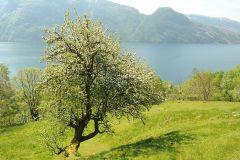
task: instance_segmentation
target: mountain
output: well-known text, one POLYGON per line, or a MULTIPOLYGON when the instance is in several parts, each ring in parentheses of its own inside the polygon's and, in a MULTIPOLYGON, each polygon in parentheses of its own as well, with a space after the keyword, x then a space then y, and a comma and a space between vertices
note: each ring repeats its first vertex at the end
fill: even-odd
POLYGON ((133 40, 140 41, 156 42, 171 43, 239 43, 239 33, 233 31, 229 31, 225 29, 222 29, 201 24, 191 21, 188 17, 183 14, 176 12, 170 8, 159 8, 156 12, 149 16, 145 16, 143 20, 139 26, 133 34, 133 40))
POLYGON ((235 31, 240 32, 240 22, 232 20, 226 18, 222 18, 210 17, 198 15, 189 15, 188 18, 193 21, 203 24, 216 27, 222 28, 235 31))
POLYGON ((43 28, 50 27, 62 23, 64 14, 67 9, 71 11, 77 10, 79 15, 83 15, 85 14, 96 20, 101 20, 105 28, 107 28, 112 32, 117 33, 122 41, 145 42, 168 43, 240 43, 240 31, 233 29, 229 29, 229 27, 223 27, 200 22, 183 14, 176 12, 170 8, 160 8, 150 15, 145 15, 140 13, 134 8, 121 5, 105 0, 25 0, 0 0, 0 41, 40 41, 43 34, 43 28))

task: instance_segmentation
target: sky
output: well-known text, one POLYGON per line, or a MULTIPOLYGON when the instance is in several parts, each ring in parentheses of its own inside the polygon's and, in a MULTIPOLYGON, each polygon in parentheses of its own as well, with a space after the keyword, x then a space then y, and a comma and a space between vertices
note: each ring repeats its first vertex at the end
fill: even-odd
POLYGON ((154 12, 157 8, 162 7, 170 7, 177 11, 181 13, 188 14, 197 14, 215 17, 224 17, 240 21, 240 0, 110 0, 117 3, 126 5, 131 6, 137 9, 142 13, 146 14, 150 14, 154 12))

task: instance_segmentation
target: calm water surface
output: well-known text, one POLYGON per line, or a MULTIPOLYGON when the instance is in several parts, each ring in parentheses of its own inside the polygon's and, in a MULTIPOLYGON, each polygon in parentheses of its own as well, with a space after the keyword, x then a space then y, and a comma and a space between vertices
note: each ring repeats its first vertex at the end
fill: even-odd
POLYGON ((7 64, 10 70, 10 74, 12 75, 16 74, 17 71, 22 68, 29 67, 44 67, 44 64, 40 62, 41 58, 42 57, 44 53, 44 49, 43 45, 39 44, 32 44, 12 43, 1 43, 0 41, 0 63, 2 63, 7 64))
MULTIPOLYGON (((179 83, 186 79, 190 76, 193 69, 196 68, 203 70, 217 71, 218 70, 228 70, 240 64, 240 45, 230 45, 210 44, 206 45, 194 44, 163 44, 141 43, 123 43, 122 47, 124 51, 131 51, 136 52, 138 56, 146 61, 156 72, 159 75, 164 79, 173 81, 175 83, 179 83)), ((40 62, 40 57, 44 55, 44 46, 39 44, 31 44, 9 43, 0 43, 0 63, 8 64, 12 76, 20 69, 26 67, 33 66, 44 67, 44 64, 40 62)))

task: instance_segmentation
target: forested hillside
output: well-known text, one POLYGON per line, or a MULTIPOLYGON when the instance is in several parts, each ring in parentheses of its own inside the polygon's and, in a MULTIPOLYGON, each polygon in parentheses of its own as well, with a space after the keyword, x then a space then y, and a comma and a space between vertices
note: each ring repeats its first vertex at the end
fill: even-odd
POLYGON ((232 27, 221 27, 195 21, 185 15, 176 12, 170 8, 160 8, 151 15, 140 14, 136 9, 118 4, 105 0, 54 0, 50 1, 44 0, 0 0, 0 41, 19 41, 23 42, 36 41, 41 41, 41 37, 43 33, 43 28, 62 23, 64 14, 67 9, 73 10, 76 9, 81 16, 85 14, 96 20, 101 20, 104 26, 112 32, 117 34, 123 41, 144 42, 171 43, 240 43, 240 33, 232 27))
POLYGON ((240 23, 238 21, 230 20, 232 19, 222 18, 210 17, 198 15, 190 15, 188 16, 190 20, 203 24, 212 26, 222 28, 239 32, 240 30, 240 23))

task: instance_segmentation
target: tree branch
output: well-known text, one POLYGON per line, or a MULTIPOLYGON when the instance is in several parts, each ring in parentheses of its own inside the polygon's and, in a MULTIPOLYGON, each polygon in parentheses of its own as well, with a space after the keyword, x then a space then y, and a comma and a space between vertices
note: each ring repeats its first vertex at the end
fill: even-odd
POLYGON ((97 119, 94 119, 94 131, 91 133, 85 136, 82 136, 80 142, 81 142, 85 141, 94 137, 99 133, 103 133, 104 132, 100 132, 99 127, 99 123, 97 119))

